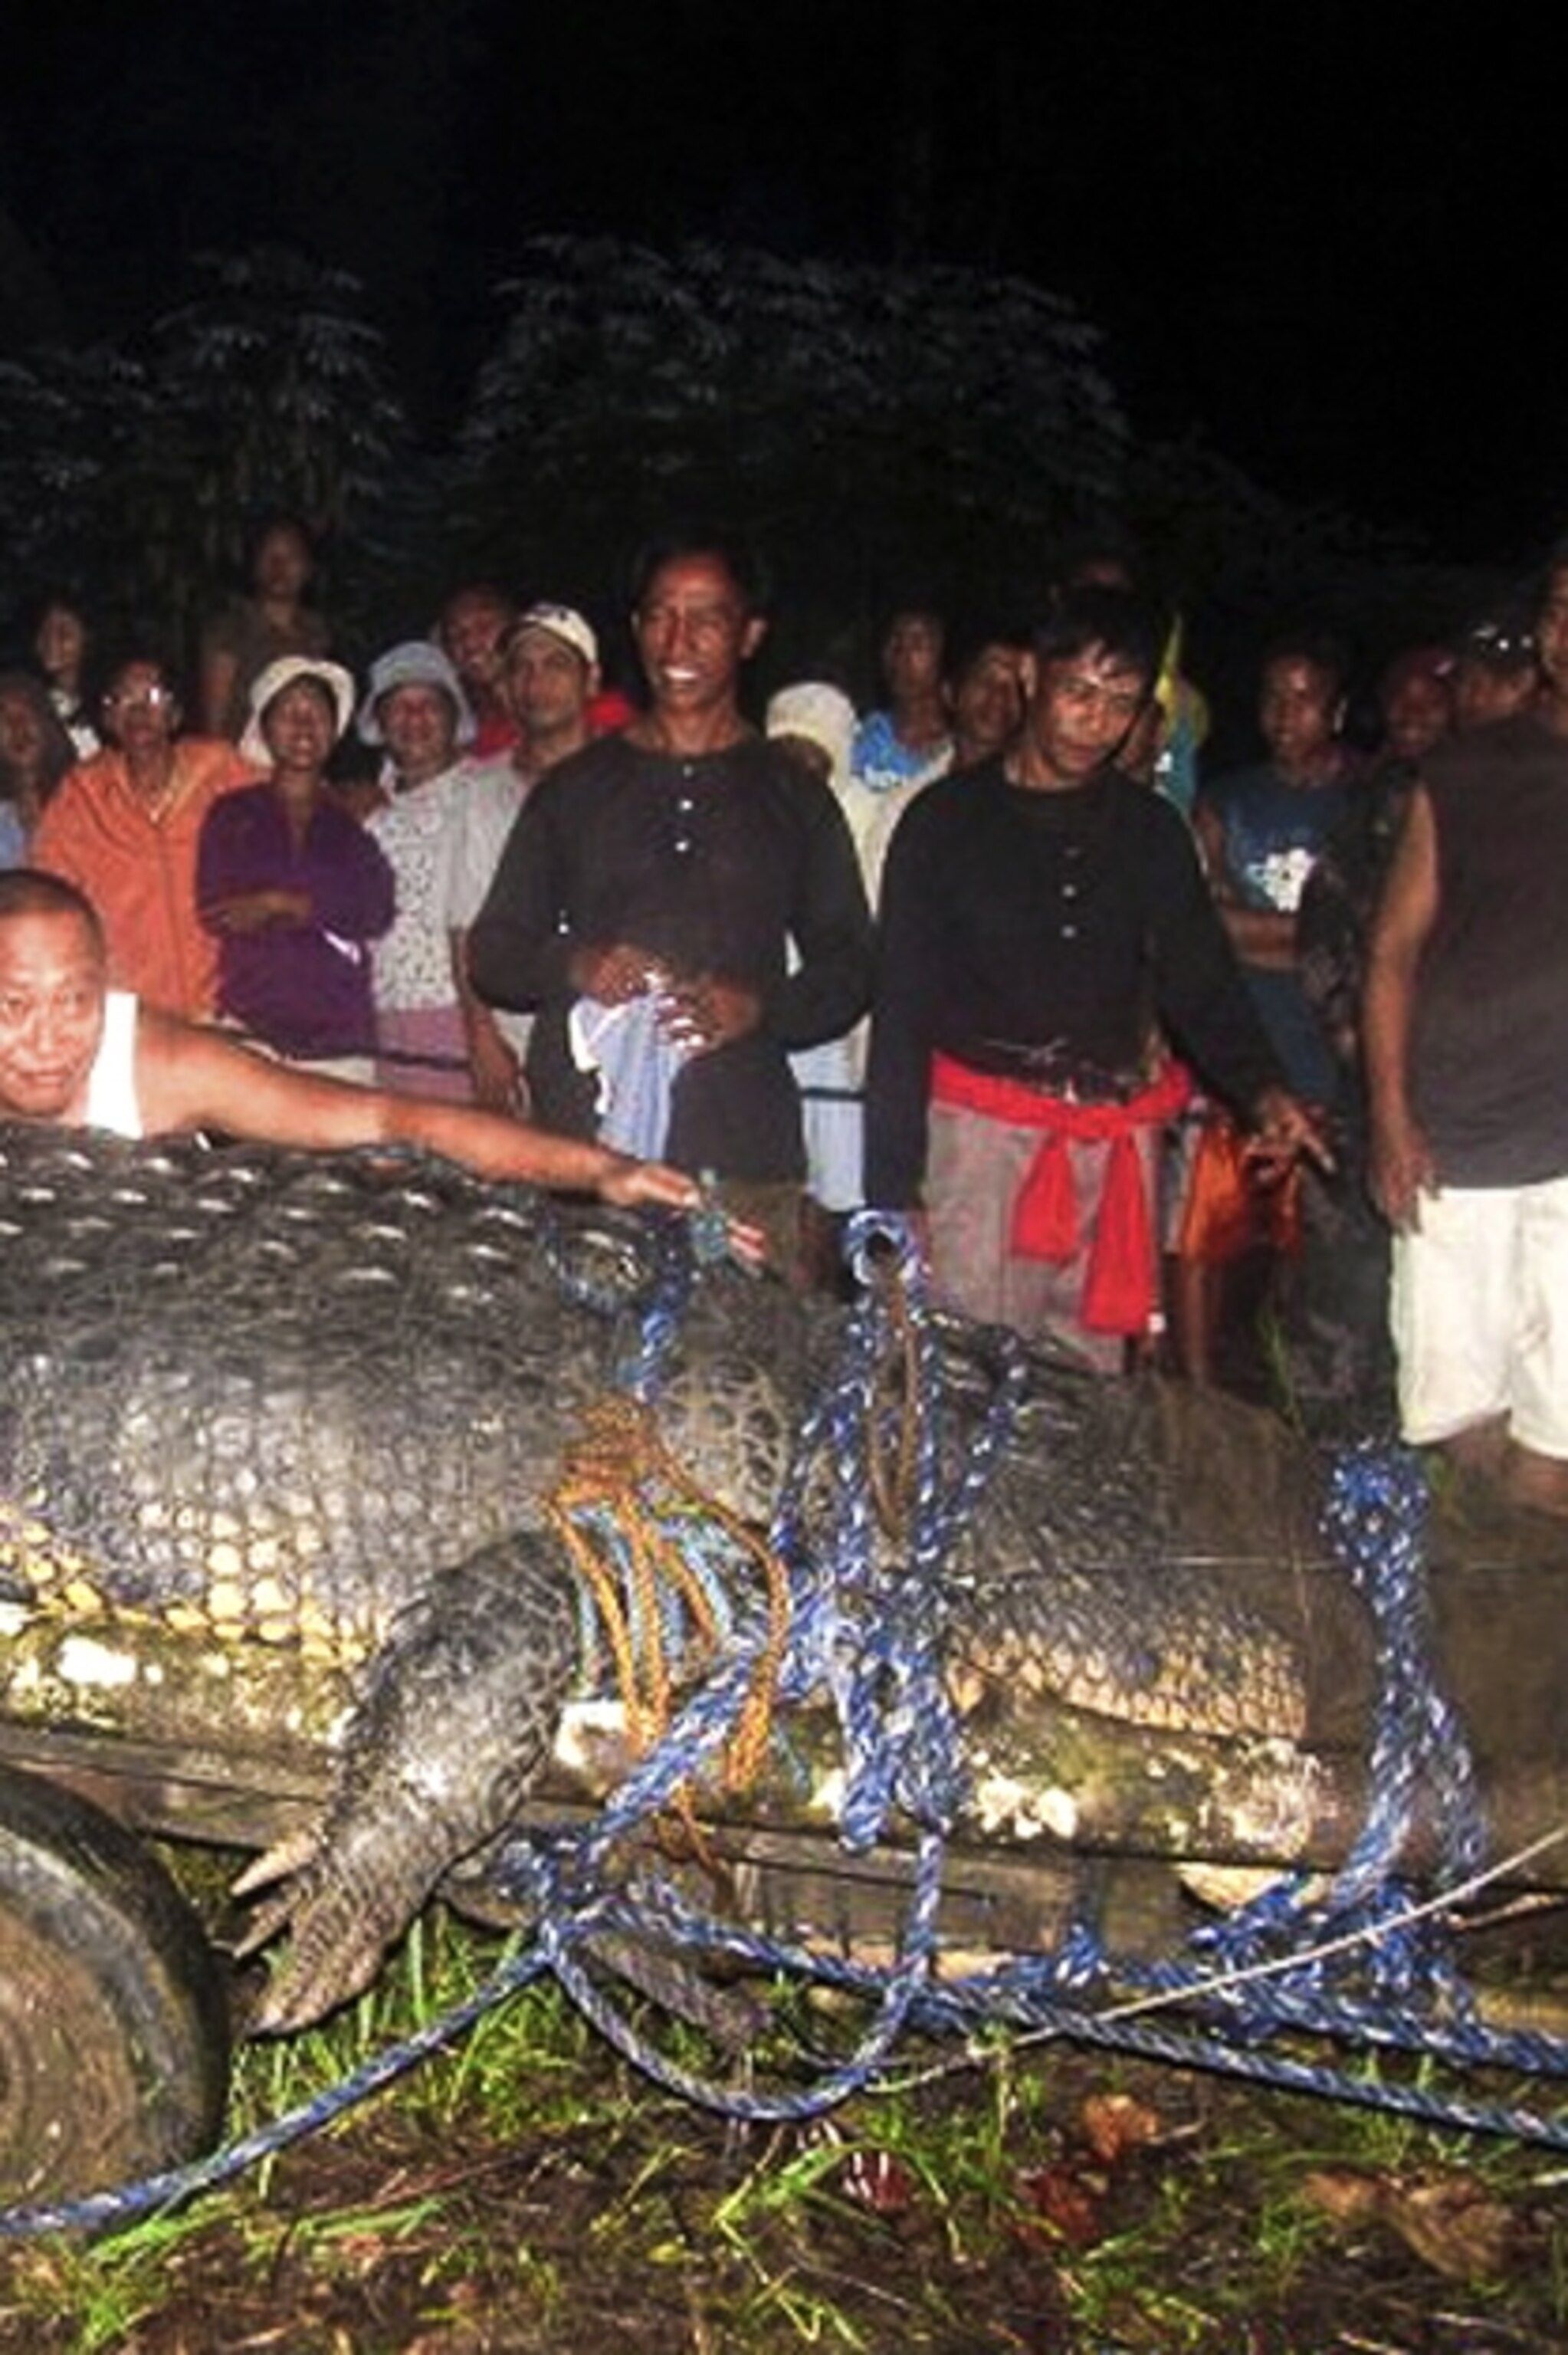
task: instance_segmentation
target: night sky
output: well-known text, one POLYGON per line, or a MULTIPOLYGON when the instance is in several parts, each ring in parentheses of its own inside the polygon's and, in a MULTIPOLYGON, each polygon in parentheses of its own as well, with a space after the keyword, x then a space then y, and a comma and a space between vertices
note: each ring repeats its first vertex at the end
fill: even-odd
POLYGON ((1514 20, 1471 10, 1449 31, 1430 10, 1362 6, 1039 9, 1022 34, 972 7, 922 33, 907 6, 667 3, 656 10, 523 8, 489 0, 270 0, 266 8, 81 0, 35 18, 0 90, 0 197, 39 274, 12 250, 10 337, 40 322, 79 335, 133 317, 176 290, 183 255, 278 238, 364 277, 427 428, 440 430, 503 314, 493 295, 526 236, 594 229, 667 246, 694 234, 863 261, 938 260, 1019 272, 1069 296, 1107 337, 1104 358, 1138 431, 1199 434, 1270 488, 1418 531, 1441 557, 1527 559, 1568 518, 1562 407, 1536 325, 1549 183, 1558 180, 1557 71, 1514 20))

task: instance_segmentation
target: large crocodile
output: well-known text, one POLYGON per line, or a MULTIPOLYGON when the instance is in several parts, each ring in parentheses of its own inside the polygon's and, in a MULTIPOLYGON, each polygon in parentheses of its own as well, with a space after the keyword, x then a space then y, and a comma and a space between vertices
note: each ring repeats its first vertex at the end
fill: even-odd
MULTIPOLYGON (((580 1581, 548 1509, 568 1443, 633 1354, 652 1264, 644 1225, 477 1184, 443 1167, 112 1141, 30 1129, 0 1131, 0 1238, 6 1262, 0 1324, 0 1576, 10 1625, 0 1710, 238 1744, 268 1724, 334 1754, 334 1794, 321 1819, 250 1877, 281 1881, 258 1934, 292 1934, 260 2017, 273 2028, 315 2017, 359 1987, 440 1875, 506 1827, 542 1767, 583 1664, 580 1581)), ((1196 1572, 1173 1572, 1161 1557, 1160 1467, 1100 1382, 1039 1355, 982 1502, 940 1571, 952 1673, 981 1652, 1022 1683, 1140 1723, 1287 1737, 1301 1730, 1303 1678, 1290 1642, 1196 1572)), ((722 1268, 701 1276, 653 1392, 660 1441, 715 1508, 767 1527, 803 1414, 832 1373, 844 1316, 722 1268)), ((943 1327, 942 1451, 957 1464, 984 1416, 992 1383, 987 1336, 943 1327)))

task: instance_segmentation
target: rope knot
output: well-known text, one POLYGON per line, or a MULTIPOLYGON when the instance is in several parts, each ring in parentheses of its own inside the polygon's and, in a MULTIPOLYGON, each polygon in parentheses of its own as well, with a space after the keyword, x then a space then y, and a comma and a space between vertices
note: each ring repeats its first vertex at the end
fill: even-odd
POLYGON ((739 1791, 755 1780, 768 1745, 774 1693, 789 1633, 789 1590, 783 1567, 764 1537, 700 1488, 665 1447, 651 1409, 635 1399, 617 1394, 591 1403, 565 1450, 561 1477, 545 1507, 595 1610, 615 1671, 634 1755, 641 1755, 664 1734, 670 1723, 673 1637, 683 1675, 714 1657, 742 1612, 735 1609, 730 1590, 739 1578, 747 1600, 753 1577, 767 1606, 754 1674, 725 1751, 725 1785, 739 1791))

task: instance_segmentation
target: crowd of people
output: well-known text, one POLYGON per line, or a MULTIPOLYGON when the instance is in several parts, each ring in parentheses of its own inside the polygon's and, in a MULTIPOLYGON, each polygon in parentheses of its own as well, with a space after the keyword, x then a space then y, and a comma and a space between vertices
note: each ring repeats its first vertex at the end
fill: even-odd
POLYGON ((1409 646, 1383 672, 1375 741, 1347 733, 1348 657, 1321 629, 1279 634, 1259 666, 1255 763, 1211 774, 1201 762, 1207 707, 1182 668, 1181 629, 1142 597, 1119 554, 1069 567, 1026 624, 950 621, 917 602, 890 615, 879 641, 884 704, 863 715, 831 671, 785 686, 750 719, 747 670, 767 637, 769 599, 751 552, 722 532, 673 533, 641 551, 629 590, 636 694, 608 687, 594 623, 567 603, 465 582, 424 634, 388 646, 356 682, 312 601, 309 535, 281 517, 257 535, 249 587, 206 631, 191 692, 147 644, 101 655, 81 607, 52 591, 18 621, 0 693, 0 1110, 14 1117, 101 1117, 110 1029, 143 1022, 143 1045, 116 1049, 132 1126, 140 1053, 149 1103, 247 1133, 409 1134, 492 1167, 644 1199, 687 1199, 699 1176, 797 1284, 834 1283, 836 1223, 863 1201, 911 1217, 944 1304, 1061 1341, 1107 1373, 1157 1358, 1203 1381, 1227 1373, 1240 1311, 1262 1280, 1297 1406, 1332 1421, 1378 1419, 1396 1383, 1403 1426, 1535 1508, 1567 1512, 1568 1099, 1553 1023, 1568 817, 1568 553, 1535 596, 1498 603, 1445 644, 1409 646), (53 1035, 88 1000, 92 1051, 53 1035))

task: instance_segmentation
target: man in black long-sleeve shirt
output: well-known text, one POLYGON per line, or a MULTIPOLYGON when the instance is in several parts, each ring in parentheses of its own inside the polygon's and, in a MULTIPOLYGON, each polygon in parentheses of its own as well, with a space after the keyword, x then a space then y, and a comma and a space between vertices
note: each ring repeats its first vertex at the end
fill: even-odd
MULTIPOLYGON (((662 1156, 692 1173, 706 1169, 747 1188, 797 1188, 804 1169, 799 1103, 787 1052, 845 1032, 866 1007, 870 970, 869 918, 851 838, 832 792, 750 730, 738 709, 739 671, 765 629, 741 557, 719 545, 691 540, 666 544, 644 556, 632 620, 652 706, 621 737, 596 742, 550 773, 524 808, 468 945, 476 990, 491 1003, 540 1010, 529 1053, 528 1083, 540 1121, 573 1135, 594 1134, 595 1094, 573 1058, 568 1018, 578 999, 609 1007, 655 998, 664 1036, 686 1051, 673 1078, 662 1156)), ((768 1206, 749 1196, 748 1211, 768 1219, 768 1206)))
POLYGON ((1260 1131, 1260 1149, 1277 1156, 1322 1147, 1310 1120, 1284 1088, 1176 813, 1111 764, 1150 694, 1159 655, 1153 619, 1122 591, 1086 587, 1062 599, 1024 664, 1027 717, 1012 751, 927 789, 898 825, 885 872, 867 1100, 867 1199, 882 1207, 925 1209, 938 1295, 975 1316, 1061 1333, 1105 1368, 1120 1364, 1123 1338, 1146 1328, 1157 1299, 1150 1190, 1155 1136, 1181 1101, 1181 1075, 1148 1058, 1154 1018, 1260 1131))

